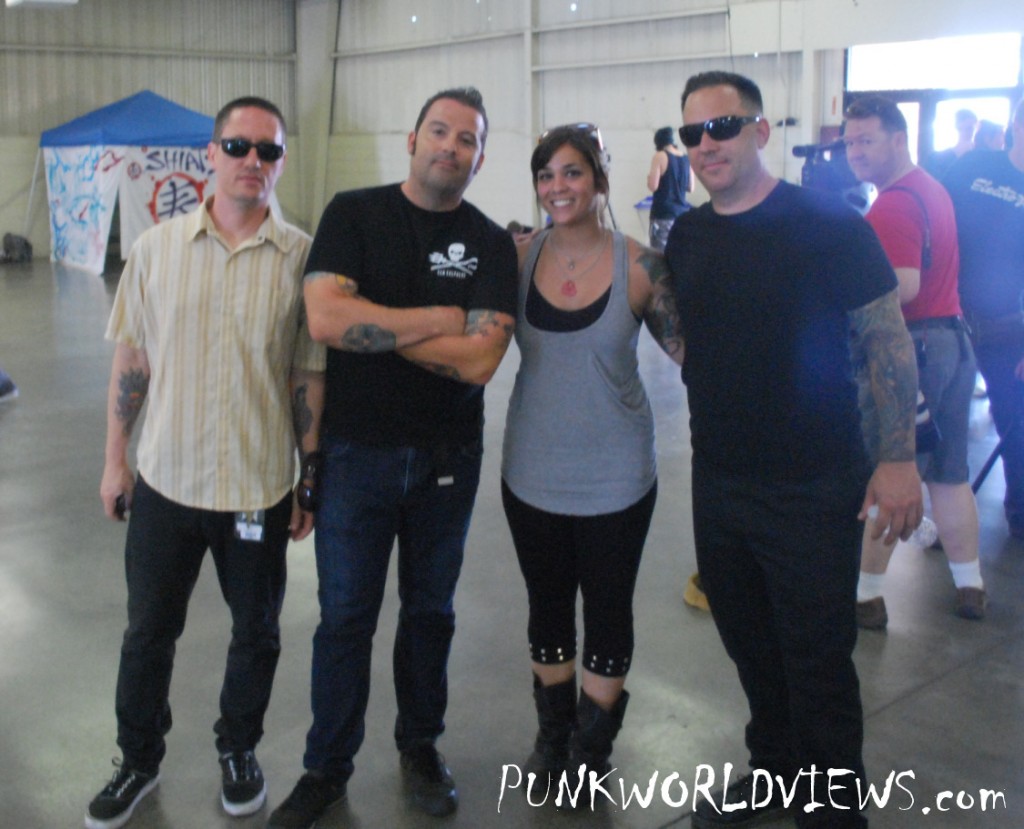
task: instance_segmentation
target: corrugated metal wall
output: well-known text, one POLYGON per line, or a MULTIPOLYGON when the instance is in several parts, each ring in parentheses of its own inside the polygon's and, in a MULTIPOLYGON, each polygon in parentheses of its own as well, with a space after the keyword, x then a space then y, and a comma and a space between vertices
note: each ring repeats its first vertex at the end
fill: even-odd
POLYGON ((0 136, 32 135, 146 88, 212 116, 228 99, 243 94, 260 94, 280 104, 288 120, 294 122, 295 0, 84 0, 74 6, 0 8, 0 136))

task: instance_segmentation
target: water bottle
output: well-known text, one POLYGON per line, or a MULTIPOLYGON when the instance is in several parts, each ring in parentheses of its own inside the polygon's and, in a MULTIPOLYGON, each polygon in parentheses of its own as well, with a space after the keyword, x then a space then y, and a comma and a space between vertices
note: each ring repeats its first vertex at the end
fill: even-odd
MULTIPOLYGON (((935 544, 938 539, 938 532, 937 525, 928 517, 924 516, 919 526, 915 529, 907 543, 911 544, 920 548, 925 549, 935 544)), ((868 510, 867 515, 869 520, 874 521, 878 519, 879 509, 877 504, 873 504, 868 510)))
POLYGON ((934 521, 926 516, 924 516, 919 526, 915 529, 908 542, 923 549, 931 547, 938 539, 938 530, 934 521))

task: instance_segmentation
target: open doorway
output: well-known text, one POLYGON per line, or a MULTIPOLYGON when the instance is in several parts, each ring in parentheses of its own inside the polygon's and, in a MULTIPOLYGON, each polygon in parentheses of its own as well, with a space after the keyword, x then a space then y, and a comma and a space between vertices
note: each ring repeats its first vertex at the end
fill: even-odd
POLYGON ((844 107, 861 94, 882 94, 896 101, 907 120, 911 151, 915 161, 927 161, 935 153, 957 145, 956 113, 964 109, 972 111, 979 121, 1004 130, 1008 124, 1012 107, 1024 94, 1021 75, 1022 57, 1022 37, 1020 33, 1001 33, 899 43, 872 44, 850 47, 847 57, 847 80, 844 107))

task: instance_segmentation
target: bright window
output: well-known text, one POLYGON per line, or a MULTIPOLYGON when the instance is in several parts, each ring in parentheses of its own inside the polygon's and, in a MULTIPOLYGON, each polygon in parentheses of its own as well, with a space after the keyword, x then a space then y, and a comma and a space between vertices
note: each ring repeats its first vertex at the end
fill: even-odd
POLYGON ((978 89, 1016 86, 1020 77, 1021 61, 1021 35, 1017 33, 953 37, 921 41, 853 46, 849 50, 847 88, 851 91, 914 89, 978 89))

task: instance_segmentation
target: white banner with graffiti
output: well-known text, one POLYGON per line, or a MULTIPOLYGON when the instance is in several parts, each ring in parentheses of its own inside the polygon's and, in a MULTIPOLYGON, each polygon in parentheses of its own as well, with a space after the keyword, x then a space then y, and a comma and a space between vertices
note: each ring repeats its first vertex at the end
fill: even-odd
POLYGON ((124 148, 97 146, 43 148, 50 212, 51 238, 51 260, 80 266, 96 273, 102 273, 124 154, 124 148))
POLYGON ((97 274, 103 272, 115 203, 120 205, 120 243, 122 259, 126 257, 132 244, 141 232, 157 223, 195 209, 212 189, 213 172, 206 160, 206 149, 109 146, 48 147, 43 149, 50 210, 52 260, 79 266, 97 274))
POLYGON ((207 160, 205 148, 184 148, 124 147, 125 163, 119 186, 121 247, 122 258, 126 258, 132 244, 145 229, 166 220, 192 211, 212 192, 213 171, 207 160))

